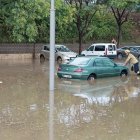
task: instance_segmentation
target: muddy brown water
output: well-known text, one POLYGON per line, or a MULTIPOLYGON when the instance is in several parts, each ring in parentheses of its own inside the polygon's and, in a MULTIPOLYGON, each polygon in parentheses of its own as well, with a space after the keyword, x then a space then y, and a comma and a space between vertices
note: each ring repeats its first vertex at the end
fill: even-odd
POLYGON ((55 88, 54 92, 49 92, 49 63, 40 64, 38 60, 34 61, 28 60, 1 60, 0 63, 0 140, 139 140, 140 138, 140 78, 132 74, 125 79, 121 79, 120 77, 106 78, 98 79, 93 84, 86 81, 70 80, 60 80, 55 75, 55 88))

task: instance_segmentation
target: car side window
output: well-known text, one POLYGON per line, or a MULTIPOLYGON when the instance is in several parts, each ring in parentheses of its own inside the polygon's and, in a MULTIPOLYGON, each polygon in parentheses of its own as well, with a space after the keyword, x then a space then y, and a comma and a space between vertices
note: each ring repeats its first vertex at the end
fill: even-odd
POLYGON ((104 59, 103 61, 103 65, 109 67, 113 67, 114 65, 114 63, 110 60, 108 59, 104 59))
POLYGON ((97 67, 103 67, 103 63, 102 59, 95 59, 94 64, 93 65, 97 67))
POLYGON ((105 46, 103 45, 96 45, 95 47, 95 51, 105 51, 105 46))
POLYGON ((139 50, 137 48, 133 47, 131 47, 130 50, 131 51, 137 52, 139 50))
POLYGON ((93 51, 94 50, 94 46, 90 46, 87 50, 88 51, 93 51))
POLYGON ((44 50, 49 51, 49 47, 48 46, 44 46, 44 50))

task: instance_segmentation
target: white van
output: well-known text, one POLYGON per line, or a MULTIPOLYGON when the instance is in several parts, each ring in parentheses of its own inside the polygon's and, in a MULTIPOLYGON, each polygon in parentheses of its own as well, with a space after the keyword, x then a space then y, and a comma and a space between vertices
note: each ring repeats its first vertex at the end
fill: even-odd
POLYGON ((90 55, 91 57, 91 55, 96 56, 106 56, 113 59, 116 57, 117 57, 117 48, 115 44, 111 43, 95 43, 93 44, 87 49, 81 52, 81 54, 86 56, 90 55))

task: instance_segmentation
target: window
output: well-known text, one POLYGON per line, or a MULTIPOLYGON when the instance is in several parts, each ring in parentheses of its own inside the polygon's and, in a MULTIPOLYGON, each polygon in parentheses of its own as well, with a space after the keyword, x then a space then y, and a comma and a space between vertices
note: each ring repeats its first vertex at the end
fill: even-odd
POLYGON ((112 45, 108 45, 108 51, 113 51, 114 49, 112 45))
POLYGON ((99 45, 95 46, 95 51, 105 51, 105 46, 103 45, 99 45))
POLYGON ((87 65, 91 59, 92 58, 85 57, 81 58, 83 57, 78 57, 69 62, 69 64, 74 65, 87 65))
POLYGON ((94 46, 90 46, 87 50, 88 51, 93 51, 94 50, 94 46))
POLYGON ((48 46, 44 46, 44 50, 45 50, 49 51, 49 47, 48 46))
POLYGON ((114 65, 114 63, 110 60, 108 59, 104 59, 103 61, 103 65, 109 67, 113 67, 114 65))
POLYGON ((95 59, 94 64, 94 66, 101 67, 103 67, 103 63, 102 59, 95 59))
POLYGON ((131 46, 130 51, 134 51, 135 52, 139 51, 138 48, 134 47, 132 47, 131 46))
POLYGON ((116 50, 116 46, 114 44, 113 46, 114 50, 116 50))
POLYGON ((69 52, 72 51, 67 48, 68 47, 62 46, 56 46, 57 51, 64 52, 69 52))

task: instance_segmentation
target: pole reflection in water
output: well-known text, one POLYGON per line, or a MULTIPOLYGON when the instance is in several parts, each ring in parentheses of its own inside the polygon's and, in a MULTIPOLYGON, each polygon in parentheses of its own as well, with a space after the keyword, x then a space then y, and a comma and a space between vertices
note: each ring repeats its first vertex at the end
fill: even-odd
POLYGON ((53 115, 54 111, 54 91, 50 91, 49 94, 49 110, 50 108, 49 113, 49 140, 54 140, 54 121, 53 123, 54 117, 53 115))

